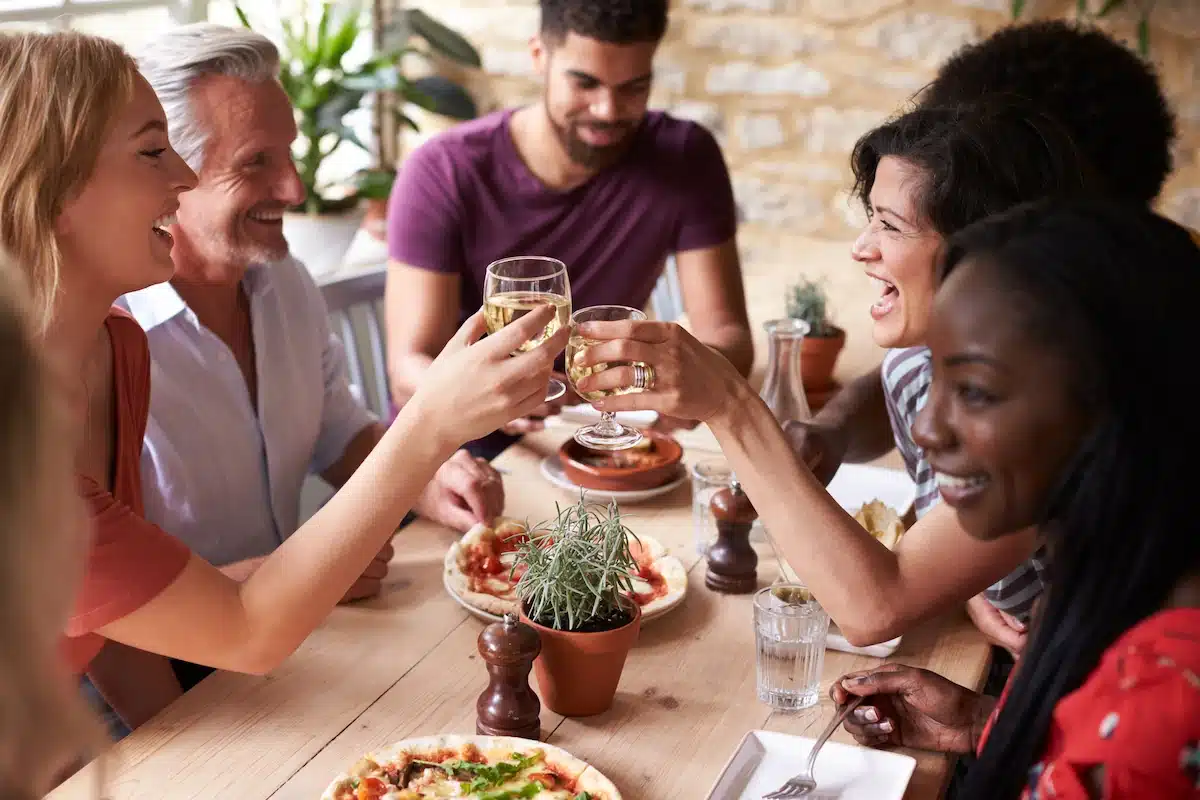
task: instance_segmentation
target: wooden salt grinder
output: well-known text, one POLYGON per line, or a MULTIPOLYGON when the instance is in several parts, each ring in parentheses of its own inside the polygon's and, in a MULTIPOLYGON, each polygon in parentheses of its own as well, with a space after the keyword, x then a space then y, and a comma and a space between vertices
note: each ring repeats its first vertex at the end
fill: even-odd
POLYGON ((730 488, 721 490, 712 497, 710 506, 716 521, 718 536, 707 553, 708 565, 705 581, 707 587, 715 591, 732 594, 743 594, 753 592, 757 585, 757 569, 758 557, 749 540, 751 530, 758 515, 750 501, 735 480, 730 488))
POLYGON ((507 612, 502 623, 492 623, 481 632, 477 641, 478 650, 486 664, 490 676, 488 688, 478 697, 476 732, 483 735, 512 736, 536 741, 540 739, 540 700, 529 684, 530 671, 541 649, 540 637, 531 627, 521 623, 516 612, 507 612))

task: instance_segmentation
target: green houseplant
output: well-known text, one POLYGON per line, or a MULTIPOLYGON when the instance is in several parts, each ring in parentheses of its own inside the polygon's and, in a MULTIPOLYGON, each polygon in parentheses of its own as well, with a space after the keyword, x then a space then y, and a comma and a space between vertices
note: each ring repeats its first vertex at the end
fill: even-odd
MULTIPOLYGON (((362 108, 368 96, 386 93, 397 100, 393 114, 398 124, 418 130, 416 122, 405 111, 409 104, 454 119, 470 119, 477 115, 476 104, 464 88, 439 75, 410 79, 403 73, 403 59, 410 54, 429 59, 441 57, 474 69, 482 65, 478 52, 466 39, 419 9, 406 9, 385 33, 389 45, 358 64, 347 57, 362 34, 370 32, 369 17, 358 4, 319 0, 319 19, 311 20, 306 2, 298 19, 280 18, 281 60, 279 79, 295 110, 299 136, 293 160, 307 194, 303 205, 285 216, 285 233, 297 254, 315 272, 325 271, 321 260, 339 264, 365 214, 363 200, 385 200, 393 171, 381 165, 335 186, 322 182, 322 165, 345 142, 371 152, 346 121, 347 115, 362 108)), ((244 27, 252 28, 248 15, 235 3, 235 10, 244 27)))
POLYGON ((586 716, 601 713, 611 707, 627 656, 637 639, 641 620, 640 606, 630 598, 637 566, 629 545, 630 530, 623 524, 615 502, 606 507, 588 506, 582 495, 578 503, 565 509, 558 507, 556 519, 532 528, 531 536, 516 552, 514 567, 525 567, 516 587, 523 622, 537 630, 543 646, 534 666, 543 704, 563 716, 586 716))
POLYGON ((789 288, 786 303, 787 317, 804 321, 809 327, 809 332, 804 338, 801 349, 801 374, 810 410, 817 411, 838 388, 832 376, 839 355, 845 344, 845 331, 830 321, 828 310, 828 299, 824 286, 817 281, 803 280, 789 288))

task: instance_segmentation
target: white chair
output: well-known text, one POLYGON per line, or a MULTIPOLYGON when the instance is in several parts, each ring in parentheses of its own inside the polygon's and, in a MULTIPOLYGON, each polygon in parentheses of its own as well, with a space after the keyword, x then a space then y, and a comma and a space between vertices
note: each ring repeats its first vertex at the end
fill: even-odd
POLYGON ((388 386, 382 308, 386 277, 386 268, 355 273, 342 277, 332 277, 321 282, 321 288, 334 329, 340 336, 345 352, 351 389, 372 412, 384 419, 390 415, 390 394, 388 386))

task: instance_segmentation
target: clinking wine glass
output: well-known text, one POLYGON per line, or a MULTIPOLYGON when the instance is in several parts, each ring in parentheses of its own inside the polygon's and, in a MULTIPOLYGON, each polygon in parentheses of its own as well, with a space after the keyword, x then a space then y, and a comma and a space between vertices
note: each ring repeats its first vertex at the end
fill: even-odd
MULTIPOLYGON (((576 393, 591 403, 605 397, 642 391, 631 386, 612 389, 583 392, 578 389, 578 382, 589 376, 611 368, 623 366, 635 366, 641 362, 608 362, 589 367, 578 367, 575 362, 580 355, 598 342, 578 336, 577 325, 589 322, 635 320, 646 321, 646 315, 637 309, 615 305, 602 305, 585 308, 575 312, 571 318, 572 331, 566 350, 566 362, 568 378, 576 393)), ((621 450, 636 446, 643 438, 642 433, 634 428, 618 423, 613 412, 601 412, 601 420, 595 424, 578 429, 574 435, 574 440, 583 446, 598 450, 621 450)))
MULTIPOLYGON (((484 312, 487 329, 490 335, 527 314, 543 306, 553 307, 555 314, 540 334, 522 344, 518 349, 523 352, 534 349, 571 322, 571 297, 567 269, 564 263, 556 259, 538 256, 521 256, 501 259, 487 266, 484 291, 484 312)), ((561 381, 550 379, 545 400, 549 402, 564 396, 566 388, 561 381)))

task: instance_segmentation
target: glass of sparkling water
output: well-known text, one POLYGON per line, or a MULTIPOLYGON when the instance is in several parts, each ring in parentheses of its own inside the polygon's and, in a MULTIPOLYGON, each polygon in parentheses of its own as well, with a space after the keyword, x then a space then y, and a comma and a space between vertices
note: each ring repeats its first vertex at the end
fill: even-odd
POLYGON ((798 711, 818 704, 829 617, 807 588, 798 583, 781 583, 759 590, 754 597, 754 613, 756 648, 757 693, 759 700, 779 711, 798 711))

